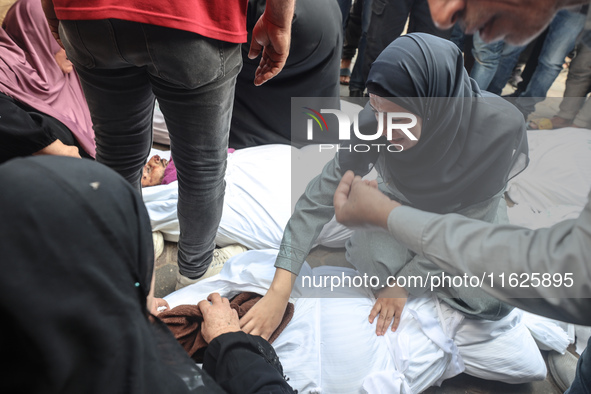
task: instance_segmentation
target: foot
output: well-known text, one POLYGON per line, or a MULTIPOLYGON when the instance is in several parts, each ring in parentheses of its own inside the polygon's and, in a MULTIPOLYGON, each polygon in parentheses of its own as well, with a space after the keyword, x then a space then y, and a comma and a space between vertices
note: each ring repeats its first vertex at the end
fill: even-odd
POLYGON ((351 65, 351 59, 341 59, 340 74, 340 84, 343 85, 349 85, 350 81, 351 71, 350 67, 351 65))
POLYGON ((159 231, 155 231, 151 233, 153 236, 154 256, 155 261, 163 253, 164 249, 164 243, 163 234, 159 231))
POLYGON ((222 269, 225 263, 232 257, 248 250, 247 248, 239 244, 235 244, 214 250, 212 260, 206 272, 199 278, 189 278, 184 276, 179 272, 177 275, 177 282, 175 290, 179 290, 181 288, 218 274, 222 269))
POLYGON ((548 355, 548 363, 550 374, 563 393, 571 385, 575 377, 578 358, 571 353, 567 351, 563 355, 555 351, 551 351, 548 355))
POLYGON ((549 119, 545 118, 534 119, 528 123, 528 128, 532 130, 546 130, 562 128, 569 127, 573 126, 572 120, 561 118, 563 117, 555 116, 549 119))
POLYGON ((345 86, 349 85, 350 81, 350 77, 351 73, 350 69, 346 68, 341 68, 340 71, 340 84, 345 86))

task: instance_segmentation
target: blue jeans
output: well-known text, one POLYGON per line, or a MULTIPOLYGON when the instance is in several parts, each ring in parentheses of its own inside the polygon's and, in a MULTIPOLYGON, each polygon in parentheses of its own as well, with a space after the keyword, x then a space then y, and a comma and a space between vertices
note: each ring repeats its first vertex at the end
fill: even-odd
POLYGON ((337 0, 341 13, 342 17, 342 24, 343 32, 345 30, 350 10, 352 3, 353 0, 337 0))
POLYGON ((157 97, 169 131, 171 148, 178 175, 178 215, 180 227, 178 262, 181 274, 191 278, 199 277, 205 272, 212 258, 215 236, 222 215, 228 139, 236 77, 242 65, 240 44, 231 44, 207 38, 194 33, 146 24, 111 19, 86 21, 62 21, 60 31, 68 57, 76 68, 90 109, 97 142, 97 160, 118 172, 141 192, 140 182, 142 170, 150 151, 152 140, 152 117, 154 101, 157 97))
POLYGON ((576 373, 575 378, 569 389, 564 394, 585 394, 591 392, 591 355, 590 351, 591 343, 591 337, 588 342, 587 347, 579 359, 577 365, 577 369, 576 373))
MULTIPOLYGON (((535 111, 535 105, 546 97, 547 92, 562 69, 565 57, 573 50, 577 39, 585 24, 586 16, 578 12, 573 12, 566 10, 561 10, 556 15, 549 26, 536 69, 525 91, 521 93, 515 103, 525 115, 535 111)), ((493 93, 502 90, 517 62, 520 54, 526 47, 513 47, 504 50, 504 57, 491 85, 493 93)))
POLYGON ((365 87, 365 81, 363 78, 363 62, 367 40, 367 34, 371 18, 371 14, 372 0, 363 0, 361 20, 362 32, 358 47, 357 58, 350 79, 350 90, 356 89, 364 91, 365 87))
POLYGON ((482 90, 488 90, 489 85, 496 73, 500 62, 504 46, 505 46, 503 41, 499 41, 491 43, 485 43, 480 37, 479 33, 477 31, 473 36, 473 47, 472 51, 475 61, 470 73, 470 77, 474 79, 482 90))

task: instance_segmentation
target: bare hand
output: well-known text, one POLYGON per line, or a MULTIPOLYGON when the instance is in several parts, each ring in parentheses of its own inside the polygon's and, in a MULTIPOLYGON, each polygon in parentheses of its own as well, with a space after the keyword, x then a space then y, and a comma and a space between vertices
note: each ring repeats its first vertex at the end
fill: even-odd
POLYGON ((273 6, 273 2, 267 1, 265 12, 261 16, 253 29, 250 49, 248 56, 250 59, 254 59, 262 52, 262 56, 258 67, 255 73, 254 85, 259 86, 277 75, 283 68, 289 53, 291 34, 291 22, 293 15, 293 7, 288 5, 289 1, 285 1, 287 6, 277 7, 282 9, 268 10, 273 6))
POLYGON ((53 0, 41 0, 42 6, 51 32, 54 37, 61 48, 64 48, 63 44, 59 35, 59 24, 60 22, 55 13, 53 2, 53 0))
POLYGON ((281 297, 274 295, 270 289, 269 292, 252 307, 240 320, 240 325, 243 331, 252 335, 258 335, 268 340, 280 324, 286 309, 288 301, 281 297))
POLYGON ((65 50, 63 48, 54 55, 54 57, 58 65, 64 74, 69 74, 73 69, 73 65, 67 57, 65 50))
POLYGON ((152 302, 150 308, 152 309, 150 310, 151 314, 156 316, 162 312, 168 309, 170 309, 170 307, 167 301, 161 298, 154 298, 153 297, 152 302))
POLYGON ((362 226, 367 224, 380 226, 387 229, 387 221, 389 213, 400 204, 392 200, 378 190, 376 181, 365 181, 351 171, 347 171, 342 178, 335 192, 334 199, 335 215, 338 222, 350 227, 362 226))
POLYGON ((220 335, 230 332, 236 332, 240 331, 239 319, 236 310, 232 309, 227 298, 223 298, 217 293, 213 293, 208 296, 208 299, 199 302, 198 306, 202 313, 203 317, 203 323, 201 328, 201 332, 205 341, 208 343, 220 335))
POLYGON ((369 321, 372 325, 377 316, 379 316, 376 326, 376 335, 380 336, 385 335, 386 331, 392 322, 392 331, 396 331, 399 325, 401 316, 407 299, 408 294, 404 288, 396 286, 397 287, 385 288, 378 293, 378 297, 369 315, 369 321))
POLYGON ((59 139, 53 142, 49 145, 42 149, 32 154, 35 155, 51 155, 66 156, 78 158, 81 158, 79 151, 79 149, 75 146, 64 145, 59 139))

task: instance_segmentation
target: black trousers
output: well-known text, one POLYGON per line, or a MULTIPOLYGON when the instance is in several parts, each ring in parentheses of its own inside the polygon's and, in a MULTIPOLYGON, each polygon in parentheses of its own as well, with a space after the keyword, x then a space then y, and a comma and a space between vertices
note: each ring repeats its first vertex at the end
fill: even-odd
POLYGON ((368 31, 363 68, 363 78, 366 82, 371 65, 382 51, 393 41, 401 35, 409 18, 408 32, 421 32, 436 35, 440 37, 448 39, 451 35, 451 29, 443 31, 439 30, 433 23, 427 0, 373 0, 371 20, 368 31))

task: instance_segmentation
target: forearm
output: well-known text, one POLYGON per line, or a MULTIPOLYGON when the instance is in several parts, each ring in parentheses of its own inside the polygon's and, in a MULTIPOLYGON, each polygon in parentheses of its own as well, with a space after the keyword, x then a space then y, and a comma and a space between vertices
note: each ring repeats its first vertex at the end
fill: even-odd
POLYGON ((291 272, 297 275, 314 244, 324 225, 330 221, 334 215, 333 197, 341 176, 337 160, 331 160, 324 168, 321 174, 310 182, 304 194, 300 198, 295 206, 294 211, 285 229, 275 266, 291 272))
POLYGON ((204 356, 203 369, 225 390, 229 393, 293 393, 293 389, 289 386, 283 377, 283 370, 278 358, 272 346, 261 337, 249 335, 242 332, 222 334, 210 343, 204 356))
POLYGON ((270 22, 279 27, 286 28, 291 26, 295 8, 295 0, 267 0, 265 8, 265 18, 270 22))
POLYGON ((547 229, 534 230, 508 225, 492 225, 458 215, 436 215, 405 207, 395 208, 388 217, 388 228, 392 235, 417 253, 424 256, 451 274, 461 275, 465 273, 486 279, 481 284, 483 288, 496 297, 523 308, 560 319, 590 324, 591 318, 580 315, 580 306, 591 304, 590 269, 587 262, 591 253, 591 208, 589 202, 577 221, 565 221, 547 229), (568 272, 575 283, 569 287, 565 281, 559 286, 534 286, 528 281, 529 287, 509 286, 508 275, 513 274, 520 279, 535 273, 541 278, 543 274, 558 275, 563 279, 568 272), (564 302, 564 298, 579 298, 568 302, 564 302))

